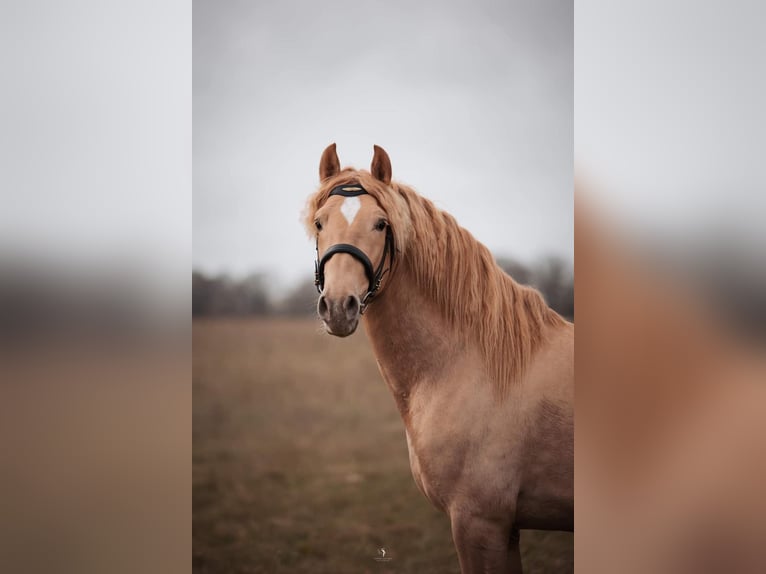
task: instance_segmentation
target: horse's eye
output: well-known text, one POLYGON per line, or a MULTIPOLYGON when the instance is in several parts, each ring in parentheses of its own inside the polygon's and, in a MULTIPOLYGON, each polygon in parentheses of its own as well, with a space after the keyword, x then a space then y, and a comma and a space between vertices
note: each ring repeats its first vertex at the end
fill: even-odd
POLYGON ((316 220, 315 222, 315 226, 318 231, 321 231, 322 229, 322 225, 320 221, 316 220))
POLYGON ((387 224, 386 220, 381 219, 376 223, 375 228, 378 231, 382 231, 386 228, 387 224))

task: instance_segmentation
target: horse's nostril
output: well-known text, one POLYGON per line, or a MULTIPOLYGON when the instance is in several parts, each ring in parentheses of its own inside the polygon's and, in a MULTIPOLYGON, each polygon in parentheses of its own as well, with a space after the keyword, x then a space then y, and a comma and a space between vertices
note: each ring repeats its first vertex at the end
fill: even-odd
POLYGON ((321 295, 318 301, 317 309, 320 317, 325 318, 327 316, 329 309, 324 295, 321 295))
POLYGON ((359 299, 354 295, 350 295, 346 300, 346 310, 349 316, 354 316, 358 313, 359 309, 359 299))

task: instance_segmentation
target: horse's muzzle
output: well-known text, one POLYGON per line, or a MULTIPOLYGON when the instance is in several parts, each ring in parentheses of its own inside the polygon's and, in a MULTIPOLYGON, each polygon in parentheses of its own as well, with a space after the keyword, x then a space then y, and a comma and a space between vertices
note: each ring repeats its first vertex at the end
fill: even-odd
POLYGON ((338 298, 330 298, 323 294, 320 297, 317 306, 318 313, 323 322, 328 333, 336 336, 343 337, 351 335, 355 330, 358 324, 361 310, 361 302, 358 296, 354 295, 350 295, 338 298))

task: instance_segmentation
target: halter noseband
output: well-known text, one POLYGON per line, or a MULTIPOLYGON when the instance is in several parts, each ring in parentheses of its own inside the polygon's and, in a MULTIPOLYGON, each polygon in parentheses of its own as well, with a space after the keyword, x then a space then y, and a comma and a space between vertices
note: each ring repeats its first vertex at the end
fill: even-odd
MULTIPOLYGON (((364 313, 366 307, 379 289, 383 277, 388 270, 384 270, 384 266, 389 255, 393 265, 394 254, 393 237, 390 226, 386 226, 386 232, 385 247, 378 267, 374 269, 369 257, 361 250, 353 245, 341 243, 330 246, 320 260, 318 252, 318 237, 316 246, 317 258, 315 262, 315 283, 318 293, 322 293, 324 286, 324 268, 328 260, 333 256, 339 253, 345 253, 350 255, 360 262, 363 266, 369 283, 367 292, 361 302, 360 313, 364 313)), ((360 184, 345 184, 333 188, 328 196, 338 195, 346 197, 356 197, 368 193, 360 184)))

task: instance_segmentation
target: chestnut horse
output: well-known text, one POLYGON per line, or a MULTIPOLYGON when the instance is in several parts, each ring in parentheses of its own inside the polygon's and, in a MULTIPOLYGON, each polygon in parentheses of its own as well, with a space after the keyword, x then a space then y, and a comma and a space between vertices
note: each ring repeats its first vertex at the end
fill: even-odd
POLYGON ((341 337, 351 335, 362 318, 382 376, 392 393, 404 423, 412 473, 418 487, 431 503, 448 514, 462 572, 520 572, 519 529, 573 530, 573 468, 574 326, 550 309, 536 290, 518 284, 498 267, 489 251, 447 214, 409 187, 393 181, 389 156, 376 145, 370 172, 340 167, 334 143, 324 150, 319 167, 320 186, 307 205, 306 224, 317 248, 318 313, 328 333, 341 337))

